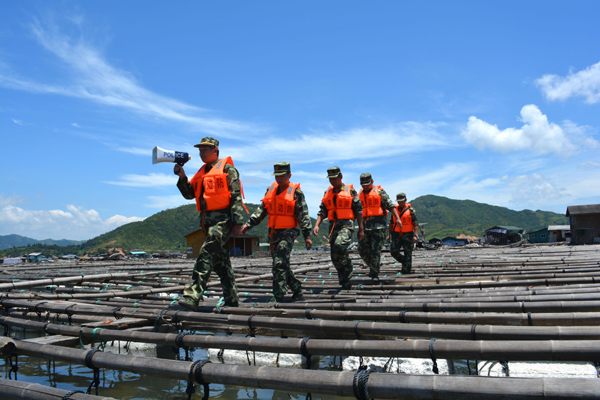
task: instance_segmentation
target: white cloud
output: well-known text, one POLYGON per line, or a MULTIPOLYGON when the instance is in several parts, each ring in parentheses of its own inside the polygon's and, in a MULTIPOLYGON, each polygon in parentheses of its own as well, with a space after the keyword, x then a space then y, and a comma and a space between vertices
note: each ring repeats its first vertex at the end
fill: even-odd
POLYGON ((160 173, 151 173, 147 175, 128 174, 121 176, 121 181, 105 181, 104 183, 121 186, 136 187, 154 187, 171 186, 175 187, 178 178, 173 173, 169 175, 160 173))
POLYGON ((565 100, 571 97, 578 96, 584 98, 586 103, 590 104, 597 103, 600 99, 600 62, 589 67, 574 74, 571 70, 566 77, 561 77, 557 75, 548 74, 536 80, 535 82, 547 99, 552 101, 557 100, 565 100))
POLYGON ((78 128, 80 128, 80 125, 76 123, 71 123, 71 126, 78 128))
POLYGON ((266 137, 254 145, 253 151, 248 151, 247 146, 228 149, 228 153, 237 160, 249 162, 255 162, 264 159, 265 154, 276 154, 278 158, 288 160, 293 163, 310 163, 322 161, 330 162, 369 158, 376 153, 378 158, 388 157, 411 153, 436 150, 452 146, 451 141, 437 131, 442 124, 430 122, 421 123, 417 122, 405 122, 389 125, 381 128, 367 127, 355 128, 342 131, 316 131, 309 134, 303 134, 296 137, 266 137))
POLYGON ((537 173, 529 175, 522 175, 511 178, 507 176, 502 177, 503 182, 510 188, 512 197, 511 202, 518 205, 529 205, 537 207, 541 205, 546 204, 555 200, 562 200, 571 194, 564 188, 559 186, 550 178, 541 175, 537 173))
MULTIPOLYGON (((21 77, 11 72, 4 65, 0 70, 0 85, 13 89, 41 93, 54 94, 85 99, 104 105, 125 109, 151 118, 184 123, 194 130, 223 137, 234 137, 239 139, 242 133, 247 138, 262 129, 252 124, 210 116, 208 110, 187 104, 180 101, 156 94, 142 86, 131 74, 110 65, 99 50, 82 38, 78 39, 65 35, 51 22, 35 19, 30 27, 34 37, 44 48, 64 62, 69 69, 69 78, 67 82, 54 84, 38 83, 21 77)), ((81 18, 66 18, 77 26, 81 18)))
POLYGON ((161 196, 147 196, 150 202, 144 205, 147 207, 162 210, 170 208, 174 208, 182 205, 191 204, 195 201, 193 200, 188 200, 182 197, 179 193, 175 195, 161 196))
POLYGON ((21 120, 13 119, 12 120, 13 122, 18 125, 24 125, 24 124, 21 120))
MULTIPOLYGON (((521 128, 508 128, 501 131, 496 125, 492 125, 473 116, 469 117, 466 129, 461 132, 463 138, 479 150, 487 148, 505 153, 513 151, 530 150, 539 154, 554 153, 565 158, 577 152, 577 147, 571 142, 561 127, 553 123, 548 122, 547 116, 542 113, 536 105, 531 104, 523 107, 521 111, 521 117, 524 124, 521 128)), ((573 125, 568 127, 573 130, 573 125)))
MULTIPOLYGON (((438 168, 429 168, 424 172, 416 170, 389 185, 385 184, 382 186, 392 195, 398 192, 404 192, 410 200, 422 195, 433 194, 444 196, 444 192, 457 181, 471 175, 476 168, 476 163, 448 163, 438 168)), ((461 196, 456 198, 466 198, 461 196)))
POLYGON ((23 196, 20 196, 15 194, 11 195, 13 196, 5 197, 0 193, 0 207, 11 206, 19 205, 28 203, 27 198, 23 196))
POLYGON ((578 168, 585 169, 600 169, 600 162, 588 160, 588 161, 581 162, 578 164, 578 168))
POLYGON ((56 240, 61 239, 83 240, 92 238, 130 222, 142 221, 144 218, 115 215, 103 221, 97 211, 71 205, 66 205, 66 211, 60 210, 27 210, 11 205, 5 205, 0 208, 0 233, 5 234, 17 234, 40 239, 51 238, 56 240))
POLYGON ((145 156, 149 157, 152 153, 148 148, 128 147, 124 147, 112 144, 108 144, 109 146, 115 150, 122 152, 138 155, 145 156))

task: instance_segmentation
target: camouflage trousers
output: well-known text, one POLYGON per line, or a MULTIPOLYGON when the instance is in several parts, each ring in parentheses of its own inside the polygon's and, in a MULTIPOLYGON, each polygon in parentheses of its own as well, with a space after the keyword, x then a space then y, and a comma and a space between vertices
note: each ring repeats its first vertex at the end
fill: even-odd
POLYGON ((408 232, 404 233, 398 232, 392 232, 391 238, 390 251, 391 255, 399 262, 402 263, 402 273, 410 273, 412 266, 412 253, 414 246, 413 240, 414 236, 414 232, 408 232), (400 252, 402 250, 404 254, 400 252))
POLYGON ((353 229, 346 227, 341 227, 341 228, 332 232, 330 236, 331 256, 332 262, 338 273, 338 279, 342 289, 347 290, 351 289, 351 284, 350 280, 353 273, 353 266, 347 248, 352 243, 353 229))
POLYGON ((300 294, 302 291, 302 284, 296 277, 290 266, 290 256, 295 239, 298 235, 297 229, 287 229, 274 234, 272 257, 273 255, 273 296, 277 302, 281 302, 286 294, 288 286, 294 294, 300 294))
POLYGON ((364 262, 369 268, 369 277, 378 277, 380 269, 381 250, 386 238, 386 232, 385 228, 383 229, 364 230, 364 239, 358 242, 358 250, 361 257, 364 262))
POLYGON ((194 265, 194 269, 192 275, 192 283, 184 288, 183 295, 199 301, 203 300, 203 294, 206 289, 207 285, 212 269, 214 269, 220 279, 224 299, 226 305, 237 305, 238 301, 238 290, 235 279, 229 256, 228 241, 230 235, 232 231, 232 222, 228 220, 219 222, 211 226, 204 225, 206 238, 200 250, 199 255, 194 265))

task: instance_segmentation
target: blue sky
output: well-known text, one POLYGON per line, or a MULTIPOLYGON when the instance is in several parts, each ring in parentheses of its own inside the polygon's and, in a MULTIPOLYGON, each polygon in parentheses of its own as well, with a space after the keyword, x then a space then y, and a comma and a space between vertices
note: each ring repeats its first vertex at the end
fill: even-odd
POLYGON ((219 138, 221 155, 231 155, 240 173, 247 202, 258 203, 271 181, 272 164, 285 160, 292 164, 293 181, 300 182, 313 217, 327 184, 326 168, 340 165, 346 182, 359 187, 359 174, 368 171, 389 194, 405 191, 409 199, 428 194, 475 201, 512 208, 565 212, 568 205, 600 203, 600 31, 597 23, 600 7, 598 1, 454 1, 403 2, 307 1, 164 2, 134 1, 36 1, 0 3, 0 127, 3 155, 0 161, 0 234, 21 234, 39 239, 88 239, 132 221, 141 220, 161 210, 189 203, 179 195, 171 164, 150 164, 153 146, 189 152, 193 159, 184 167, 190 177, 202 164, 194 146, 204 135, 219 138))

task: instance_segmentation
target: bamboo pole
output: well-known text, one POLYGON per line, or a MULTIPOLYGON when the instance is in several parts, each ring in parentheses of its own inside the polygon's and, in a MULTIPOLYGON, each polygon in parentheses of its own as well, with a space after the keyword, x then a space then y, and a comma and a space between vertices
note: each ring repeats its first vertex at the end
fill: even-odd
MULTIPOLYGON (((21 399, 36 400, 59 400, 64 398, 70 391, 42 385, 40 384, 12 380, 0 379, 0 391, 3 400, 17 400, 21 399)), ((74 393, 69 396, 69 400, 116 400, 115 398, 109 397, 90 395, 82 393, 74 393)))
POLYGON ((523 302, 471 303, 442 303, 438 302, 430 303, 426 302, 420 303, 405 302, 391 303, 381 303, 374 299, 374 302, 327 304, 309 303, 305 304, 301 303, 290 303, 270 305, 263 305, 259 304, 258 307, 270 306, 275 308, 306 309, 306 308, 340 310, 369 311, 421 311, 446 312, 450 311, 459 312, 510 312, 514 313, 529 312, 549 313, 568 312, 596 312, 600 311, 600 301, 572 301, 568 302, 560 301, 555 301, 542 303, 534 302, 528 302, 523 305, 523 302))
MULTIPOLYGON (((29 281, 17 281, 9 283, 0 284, 0 291, 7 290, 15 290, 35 287, 68 283, 73 284, 83 284, 84 282, 105 281, 120 277, 133 276, 127 273, 113 273, 109 274, 87 275, 54 278, 54 277, 29 281)), ((158 272, 147 272, 143 274, 135 274, 135 276, 156 274, 158 272)))
POLYGON ((161 293, 180 292, 184 289, 185 285, 178 285, 165 288, 158 288, 139 290, 111 291, 98 291, 94 293, 57 294, 39 293, 23 293, 7 295, 3 297, 0 294, 0 302, 7 298, 18 299, 28 299, 32 298, 49 300, 52 299, 103 299, 121 297, 142 297, 151 294, 161 293))
MULTIPOLYGON (((510 378, 494 378, 474 376, 427 375, 392 375, 381 373, 370 373, 366 386, 371 397, 382 399, 468 399, 482 398, 491 399, 524 399, 538 397, 557 399, 597 399, 597 395, 600 391, 600 380, 579 378, 532 378, 528 379, 510 378)), ((317 370, 295 370, 280 368, 207 363, 202 368, 202 379, 207 383, 213 383, 298 392, 319 393, 342 396, 353 396, 354 372, 341 372, 317 370)), ((96 368, 116 369, 138 373, 157 375, 174 379, 187 380, 192 362, 187 362, 113 354, 106 352, 96 352, 91 358, 92 365, 96 368)), ((85 359, 88 351, 16 341, 16 354, 56 359, 85 365, 85 359)))
MULTIPOLYGON (((432 279, 419 279, 418 277, 402 278, 398 278, 391 282, 385 284, 386 289, 392 290, 405 291, 436 289, 451 289, 455 290, 462 289, 485 289, 502 287, 527 286, 550 286, 591 283, 592 284, 600 283, 600 273, 596 276, 586 276, 566 278, 553 278, 504 281, 496 281, 478 280, 472 278, 465 282, 445 283, 441 283, 438 278, 432 279)), ((327 286, 320 284, 309 282, 303 282, 303 289, 317 289, 339 287, 339 285, 333 284, 327 286)))
MULTIPOLYGON (((310 309, 308 315, 311 319, 332 320, 362 320, 384 322, 422 323, 474 324, 524 326, 600 326, 600 313, 537 313, 533 314, 521 313, 512 314, 500 313, 466 313, 444 312, 402 312, 380 311, 335 311, 310 309)), ((258 308, 227 307, 221 310, 221 314, 244 315, 248 316, 252 315, 275 316, 282 318, 307 318, 306 310, 258 308)))
MULTIPOLYGON (((330 320, 353 319, 380 321, 459 323, 526 325, 563 325, 579 326, 583 325, 598 326, 598 312, 584 313, 585 307, 569 311, 565 305, 560 313, 552 312, 556 306, 551 304, 521 303, 510 303, 512 308, 494 307, 495 314, 485 314, 476 309, 474 313, 462 313, 461 304, 429 303, 424 306, 422 303, 404 303, 405 307, 393 307, 379 303, 326 303, 321 306, 319 303, 278 303, 274 304, 260 304, 254 308, 238 307, 223 307, 221 314, 282 316, 288 318, 318 318, 330 320), (515 314, 497 314, 500 312, 511 312, 515 314), (440 308, 447 313, 438 312, 440 308), (531 316, 527 310, 532 310, 531 316), (268 307, 258 307, 263 305, 268 307)), ((115 302, 114 306, 65 302, 41 301, 33 302, 21 300, 5 300, 1 303, 7 308, 23 307, 36 312, 44 312, 62 314, 105 315, 103 316, 154 318, 162 311, 164 315, 171 316, 177 312, 182 317, 189 314, 181 311, 165 309, 167 301, 156 305, 135 304, 115 302)), ((205 306, 197 309, 209 314, 214 310, 213 306, 205 306)), ((190 315, 200 318, 201 313, 191 313, 190 315)))
MULTIPOLYGON (((305 320, 297 319, 285 319, 270 317, 249 317, 234 315, 219 315, 194 312, 162 310, 134 310, 130 311, 126 309, 101 311, 97 306, 77 308, 83 313, 119 316, 129 316, 156 321, 159 317, 182 321, 263 328, 278 330, 289 330, 330 336, 341 335, 363 335, 393 337, 421 337, 463 340, 594 340, 600 339, 600 329, 593 326, 559 327, 519 326, 521 327, 480 325, 473 326, 450 324, 414 324, 350 321, 305 320)), ((55 305, 44 303, 37 308, 46 307, 53 312, 60 308, 55 305)), ((62 307, 65 313, 67 307, 62 307)))
MULTIPOLYGON (((289 338, 239 337, 196 335, 186 334, 178 344, 178 334, 135 331, 123 331, 107 329, 84 328, 37 322, 28 322, 14 318, 0 317, 0 323, 21 328, 43 331, 49 334, 82 337, 96 341, 112 341, 116 340, 147 343, 169 346, 212 348, 278 353, 302 354, 302 339, 289 338)), ((600 360, 600 341, 541 341, 533 343, 529 341, 467 341, 439 340, 434 343, 435 357, 441 359, 461 359, 527 361, 592 362, 600 360)), ((307 354, 322 356, 349 356, 431 358, 430 340, 405 341, 401 340, 351 340, 311 339, 306 342, 307 354)))

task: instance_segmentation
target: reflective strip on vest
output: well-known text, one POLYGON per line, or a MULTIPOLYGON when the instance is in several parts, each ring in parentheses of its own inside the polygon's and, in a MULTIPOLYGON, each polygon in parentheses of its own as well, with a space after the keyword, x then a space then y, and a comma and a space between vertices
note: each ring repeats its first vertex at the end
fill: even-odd
POLYGON ((275 181, 271 186, 262 200, 265 207, 269 214, 269 221, 268 226, 273 229, 287 229, 294 228, 298 225, 298 221, 295 212, 296 199, 294 199, 296 189, 300 189, 300 184, 290 182, 288 188, 277 196, 277 191, 278 185, 275 181))
POLYGON ((211 211, 225 209, 230 207, 231 199, 231 194, 228 187, 227 178, 228 174, 223 172, 226 164, 234 165, 230 156, 226 158, 218 160, 217 162, 208 173, 205 173, 206 164, 195 174, 190 183, 194 189, 196 200, 197 210, 201 212, 204 211, 211 211), (204 198, 206 205, 206 210, 201 209, 200 195, 204 198))
POLYGON ((384 215, 384 212, 381 206, 381 197, 378 191, 383 189, 379 186, 374 186, 370 192, 365 194, 362 188, 360 189, 359 196, 363 209, 363 217, 380 216, 384 215))
POLYGON ((333 193, 333 186, 330 186, 322 200, 328 210, 328 214, 327 218, 331 221, 340 220, 354 219, 354 212, 351 210, 353 197, 350 192, 354 185, 345 185, 345 189, 336 194, 333 193), (334 195, 336 200, 334 205, 334 195))

